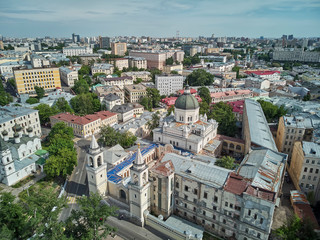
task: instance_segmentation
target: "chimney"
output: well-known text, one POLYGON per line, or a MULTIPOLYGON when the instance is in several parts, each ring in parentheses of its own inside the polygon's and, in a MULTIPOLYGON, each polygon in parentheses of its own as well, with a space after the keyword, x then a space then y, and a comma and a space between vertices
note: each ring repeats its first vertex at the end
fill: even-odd
POLYGON ((29 126, 27 129, 28 136, 31 138, 34 136, 33 132, 33 128, 29 126))

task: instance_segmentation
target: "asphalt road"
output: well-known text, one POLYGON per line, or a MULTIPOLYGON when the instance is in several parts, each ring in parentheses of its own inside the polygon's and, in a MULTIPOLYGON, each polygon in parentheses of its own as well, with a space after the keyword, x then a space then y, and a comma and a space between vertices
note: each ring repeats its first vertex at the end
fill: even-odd
POLYGON ((60 218, 61 221, 65 221, 70 215, 73 209, 77 209, 76 198, 84 195, 88 196, 89 193, 88 190, 86 171, 85 169, 86 163, 85 158, 87 149, 88 149, 90 142, 91 141, 85 140, 79 140, 76 145, 76 147, 78 151, 78 164, 76 168, 74 170, 68 181, 66 188, 66 191, 67 199, 69 207, 64 209, 61 213, 60 218))

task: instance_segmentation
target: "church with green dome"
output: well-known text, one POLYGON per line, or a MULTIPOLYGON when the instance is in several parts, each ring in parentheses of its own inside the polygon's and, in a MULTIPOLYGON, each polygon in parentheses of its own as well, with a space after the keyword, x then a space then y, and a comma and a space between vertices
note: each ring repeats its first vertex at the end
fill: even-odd
POLYGON ((184 149, 191 152, 198 153, 214 138, 216 137, 217 133, 218 123, 214 120, 210 119, 208 122, 206 115, 200 115, 199 112, 200 107, 196 98, 191 94, 188 85, 183 94, 175 101, 175 111, 169 116, 163 119, 160 119, 159 127, 153 130, 153 141, 164 144, 171 144, 176 147, 184 149))

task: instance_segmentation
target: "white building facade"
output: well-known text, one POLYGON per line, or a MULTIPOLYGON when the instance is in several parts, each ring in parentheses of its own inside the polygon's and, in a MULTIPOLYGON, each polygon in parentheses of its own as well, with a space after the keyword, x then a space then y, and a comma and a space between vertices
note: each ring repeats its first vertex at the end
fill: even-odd
POLYGON ((155 78, 155 85, 157 90, 158 88, 160 95, 169 95, 175 93, 179 90, 183 89, 183 87, 184 77, 180 75, 171 74, 168 74, 164 75, 156 75, 155 78))

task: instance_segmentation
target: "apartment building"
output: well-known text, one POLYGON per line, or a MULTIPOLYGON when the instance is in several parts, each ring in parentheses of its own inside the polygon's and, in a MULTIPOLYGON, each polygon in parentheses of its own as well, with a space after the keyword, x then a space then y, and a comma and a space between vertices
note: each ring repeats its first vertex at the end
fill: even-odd
POLYGON ((122 105, 115 105, 112 109, 111 111, 117 114, 118 118, 118 120, 122 122, 126 122, 134 118, 134 108, 131 106, 129 106, 124 104, 122 105))
POLYGON ((118 95, 111 93, 110 93, 106 95, 103 99, 101 103, 105 105, 106 106, 106 110, 110 111, 115 105, 120 105, 122 104, 121 101, 120 97, 118 95))
POLYGON ((320 53, 318 52, 307 52, 302 48, 300 49, 290 49, 284 50, 286 49, 280 50, 275 50, 273 53, 273 59, 277 61, 291 61, 310 62, 314 62, 319 63, 320 61, 320 53))
POLYGON ((267 89, 271 88, 270 87, 270 81, 265 79, 250 77, 246 78, 245 79, 245 87, 248 88, 267 89))
POLYGON ((127 102, 132 103, 140 102, 142 98, 147 96, 147 89, 144 85, 140 84, 134 84, 132 85, 126 85, 124 88, 125 94, 125 98, 127 102))
POLYGON ((50 61, 44 57, 36 54, 31 54, 30 59, 31 57, 31 63, 33 68, 39 68, 46 67, 50 66, 50 61))
POLYGON ((108 62, 109 63, 113 65, 113 66, 118 68, 119 70, 123 70, 123 68, 127 68, 129 67, 129 63, 128 58, 112 58, 114 59, 109 59, 108 62))
POLYGON ((243 100, 247 98, 251 98, 253 95, 252 91, 251 90, 243 89, 216 89, 218 90, 211 91, 210 95, 212 99, 212 103, 225 102, 229 102, 243 100))
POLYGON ((89 54, 82 54, 78 55, 81 60, 81 61, 84 65, 88 65, 92 63, 93 61, 93 63, 99 60, 101 55, 100 54, 90 53, 91 54, 87 53, 89 54))
POLYGON ((172 57, 174 61, 182 62, 184 59, 184 51, 180 50, 163 50, 159 51, 149 50, 132 50, 129 52, 129 56, 136 57, 142 57, 146 59, 147 61, 147 68, 152 69, 152 68, 156 68, 163 71, 163 67, 165 64, 166 59, 172 57))
POLYGON ((135 72, 124 72, 120 75, 123 77, 125 76, 132 77, 135 82, 138 79, 136 78, 140 78, 144 81, 150 81, 151 79, 151 73, 147 71, 139 71, 135 72))
POLYGON ((41 68, 36 68, 30 69, 22 67, 13 69, 18 94, 24 94, 26 93, 31 94, 35 94, 34 86, 43 87, 45 91, 55 90, 57 88, 61 88, 61 84, 60 77, 59 68, 55 67, 41 68))
POLYGON ((155 78, 155 86, 159 91, 160 95, 165 95, 167 96, 171 94, 175 93, 183 88, 184 77, 182 75, 172 74, 165 74, 161 75, 156 75, 155 78))
POLYGON ((4 133, 6 133, 8 137, 13 137, 15 132, 13 127, 17 124, 21 126, 22 128, 21 133, 24 134, 28 134, 27 130, 30 126, 31 127, 33 131, 32 130, 33 135, 40 137, 42 133, 41 132, 40 120, 39 119, 38 110, 35 110, 31 108, 16 107, 10 106, 4 106, 0 108, 0 133, 4 138, 4 133))
POLYGON ((292 153, 295 141, 308 141, 308 142, 312 141, 313 133, 313 124, 311 118, 305 118, 301 116, 292 117, 288 116, 284 116, 279 119, 279 121, 276 140, 276 144, 279 151, 288 154, 290 160, 292 153))
POLYGON ((105 49, 106 49, 110 47, 110 38, 108 37, 103 37, 99 36, 99 42, 100 48, 105 49))
POLYGON ((107 75, 112 74, 113 74, 114 68, 112 64, 100 63, 94 63, 94 64, 91 68, 92 75, 96 74, 97 73, 103 73, 107 75))
POLYGON ((290 165, 288 169, 291 178, 296 188, 302 191, 307 194, 310 192, 314 192, 315 201, 320 201, 320 172, 319 174, 320 168, 320 148, 319 144, 312 142, 301 141, 297 141, 294 143, 290 165))
POLYGON ((127 85, 132 85, 133 83, 133 78, 131 77, 115 77, 110 78, 98 78, 100 79, 102 84, 108 86, 117 86, 121 89, 125 89, 123 88, 127 85))
POLYGON ((51 126, 53 126, 59 122, 65 122, 67 126, 72 127, 73 129, 74 135, 79 137, 86 138, 94 134, 99 132, 101 126, 107 126, 105 125, 111 126, 118 123, 118 119, 117 114, 107 111, 101 111, 93 114, 83 116, 79 116, 72 114, 68 113, 61 113, 50 117, 51 126))
POLYGON ((117 86, 116 85, 114 86, 100 86, 95 88, 94 91, 100 99, 100 102, 102 102, 105 96, 106 96, 111 93, 112 94, 114 94, 120 97, 121 104, 124 104, 124 91, 117 86))
POLYGON ((129 67, 133 68, 135 67, 139 69, 147 69, 147 60, 145 58, 141 57, 137 57, 136 57, 129 56, 125 58, 128 58, 128 63, 129 67))
POLYGON ((78 78, 78 71, 73 69, 69 67, 61 67, 59 68, 60 72, 60 77, 61 81, 63 81, 67 86, 72 87, 74 86, 76 80, 77 82, 78 78))
POLYGON ((120 56, 124 56, 127 51, 127 43, 111 43, 111 46, 112 54, 120 56))
POLYGON ((65 54, 67 56, 78 56, 82 54, 93 54, 93 49, 89 47, 83 46, 67 46, 69 47, 64 47, 63 50, 63 54, 65 54))
POLYGON ((202 226, 208 231, 223 237, 243 240, 254 239, 268 239, 270 233, 274 211, 281 191, 281 184, 283 180, 286 158, 285 154, 279 153, 266 149, 253 150, 241 163, 237 172, 231 172, 230 170, 218 167, 205 160, 201 161, 184 157, 173 153, 167 153, 161 161, 160 165, 156 165, 150 172, 150 176, 156 176, 151 183, 151 209, 168 216, 171 212, 187 220, 202 226), (266 179, 262 173, 266 171, 270 173, 266 179), (270 186, 269 181, 275 183, 270 186))
POLYGON ((13 68, 18 68, 24 65, 24 62, 22 61, 18 61, 20 62, 5 62, 0 64, 0 73, 4 75, 6 73, 13 73, 13 68))
POLYGON ((175 71, 179 73, 177 74, 182 74, 183 66, 182 64, 177 64, 175 65, 167 65, 163 66, 163 72, 169 74, 171 74, 172 71, 175 71))
POLYGON ((276 81, 280 80, 280 71, 272 71, 266 70, 268 71, 245 71, 245 72, 247 75, 263 79, 271 81, 276 81))

